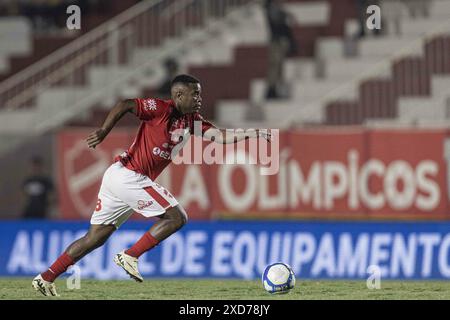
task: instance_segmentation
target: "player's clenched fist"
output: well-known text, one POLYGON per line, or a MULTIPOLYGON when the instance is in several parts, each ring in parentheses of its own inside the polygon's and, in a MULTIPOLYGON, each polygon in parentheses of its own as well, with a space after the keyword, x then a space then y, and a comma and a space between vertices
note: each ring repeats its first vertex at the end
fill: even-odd
POLYGON ((94 148, 103 141, 107 134, 106 130, 102 129, 98 129, 90 134, 87 138, 86 140, 89 147, 90 148, 94 148))

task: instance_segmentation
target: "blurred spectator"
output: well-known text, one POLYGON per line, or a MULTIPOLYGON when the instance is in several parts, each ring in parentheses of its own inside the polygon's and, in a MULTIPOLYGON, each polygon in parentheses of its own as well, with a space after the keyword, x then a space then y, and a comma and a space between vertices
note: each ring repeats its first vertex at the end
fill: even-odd
POLYGON ((41 158, 37 157, 33 157, 31 160, 31 174, 23 181, 22 188, 26 198, 26 202, 23 214, 23 218, 28 219, 42 219, 48 217, 48 213, 50 196, 53 192, 54 187, 50 177, 44 174, 43 169, 43 163, 41 158))
POLYGON ((178 72, 179 67, 177 62, 174 58, 170 58, 170 57, 165 60, 164 64, 165 70, 165 78, 162 84, 157 90, 158 97, 162 99, 170 99, 171 95, 170 88, 171 90, 171 82, 175 77, 178 73, 178 72))
POLYGON ((267 99, 282 98, 283 74, 283 64, 285 59, 288 55, 295 54, 297 47, 292 31, 292 20, 289 16, 288 13, 283 10, 277 0, 265 0, 264 4, 265 14, 270 31, 269 54, 269 67, 267 80, 268 88, 267 86, 266 97, 267 99))

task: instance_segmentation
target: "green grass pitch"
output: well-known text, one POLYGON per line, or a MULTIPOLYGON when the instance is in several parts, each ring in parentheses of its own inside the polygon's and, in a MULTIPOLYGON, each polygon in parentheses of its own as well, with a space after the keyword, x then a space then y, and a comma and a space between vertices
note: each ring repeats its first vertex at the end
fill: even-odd
POLYGON ((165 300, 183 300, 187 299, 200 300, 290 300, 353 299, 357 300, 378 299, 450 299, 450 281, 382 281, 380 289, 367 289, 365 281, 348 281, 344 280, 334 281, 298 281, 295 287, 290 293, 282 295, 272 295, 265 292, 260 281, 230 280, 176 279, 147 279, 142 283, 137 283, 131 280, 115 281, 106 281, 82 279, 80 289, 68 290, 65 278, 56 281, 57 289, 61 297, 45 297, 31 288, 31 278, 0 278, 0 300, 8 299, 119 299, 134 300, 138 299, 165 300))

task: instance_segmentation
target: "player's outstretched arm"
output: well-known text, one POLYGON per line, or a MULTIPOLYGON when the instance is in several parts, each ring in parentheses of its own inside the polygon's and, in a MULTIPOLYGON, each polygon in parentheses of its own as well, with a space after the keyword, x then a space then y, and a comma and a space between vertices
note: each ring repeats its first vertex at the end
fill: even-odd
POLYGON ((261 137, 265 139, 269 142, 271 141, 271 134, 270 130, 263 130, 257 129, 247 130, 221 129, 215 128, 211 128, 204 132, 204 138, 207 140, 213 141, 217 143, 226 144, 234 143, 250 138, 257 138, 261 137))
POLYGON ((131 99, 127 99, 120 102, 116 104, 112 110, 110 111, 101 128, 96 130, 89 135, 86 140, 88 144, 89 148, 94 148, 103 141, 108 134, 119 120, 128 112, 132 112, 136 114, 136 106, 135 101, 131 99))

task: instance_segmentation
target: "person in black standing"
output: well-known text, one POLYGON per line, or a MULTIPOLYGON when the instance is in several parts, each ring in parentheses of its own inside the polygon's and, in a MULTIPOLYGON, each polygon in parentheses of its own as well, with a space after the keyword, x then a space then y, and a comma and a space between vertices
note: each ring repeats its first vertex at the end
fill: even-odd
POLYGON ((286 57, 297 53, 298 48, 292 31, 293 23, 293 18, 280 6, 282 5, 275 0, 265 0, 264 5, 265 14, 270 33, 269 46, 269 66, 267 78, 267 84, 266 99, 276 99, 282 97, 280 86, 283 86, 283 64, 286 57))
POLYGON ((22 189, 26 197, 25 206, 23 212, 23 218, 28 219, 43 219, 48 217, 49 201, 50 196, 53 191, 53 184, 50 178, 44 174, 43 167, 43 163, 41 157, 33 157, 31 160, 31 173, 24 181, 22 185, 22 189))

